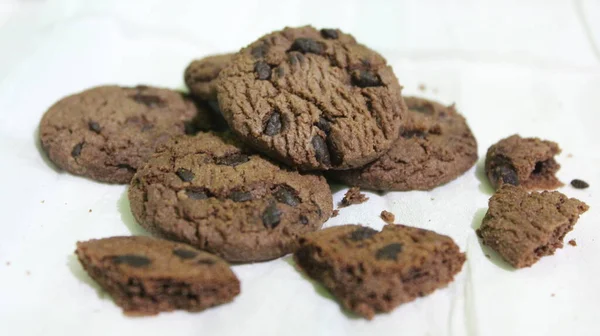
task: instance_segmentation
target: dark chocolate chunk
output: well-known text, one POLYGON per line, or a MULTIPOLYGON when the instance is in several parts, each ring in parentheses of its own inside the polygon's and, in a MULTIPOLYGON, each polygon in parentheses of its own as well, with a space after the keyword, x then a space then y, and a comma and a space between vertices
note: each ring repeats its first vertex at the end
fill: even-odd
POLYGON ((285 73, 285 69, 284 68, 280 66, 281 67, 277 67, 276 70, 277 77, 281 78, 284 77, 285 73))
POLYGON ((493 168, 493 177, 498 183, 502 181, 503 183, 510 184, 515 186, 519 186, 519 179, 517 173, 513 167, 504 163, 503 165, 499 165, 493 168))
POLYGON ((338 38, 338 34, 337 30, 333 29, 321 29, 321 31, 320 32, 322 37, 326 39, 336 39, 338 38))
POLYGON ((288 57, 290 64, 295 65, 299 63, 303 63, 305 60, 305 58, 302 53, 296 52, 291 52, 288 57))
POLYGON ((322 43, 310 38, 297 38, 293 43, 289 50, 290 51, 297 51, 305 53, 323 54, 325 47, 322 43))
POLYGON ((71 153, 72 157, 78 157, 82 151, 83 145, 85 143, 81 142, 77 144, 73 147, 73 148, 71 153))
POLYGON ((300 215, 300 222, 305 225, 308 224, 309 220, 308 219, 305 215, 300 215))
POLYGON ((300 202, 300 200, 296 192, 293 188, 286 186, 280 186, 273 194, 273 195, 278 202, 286 204, 294 207, 298 205, 300 202))
POLYGON ((114 263, 119 264, 126 264, 133 267, 142 267, 151 264, 151 260, 144 256, 127 254, 129 255, 125 255, 115 256, 112 259, 114 263))
POLYGON ((401 136, 408 139, 409 138, 417 137, 420 138, 425 138, 426 134, 426 133, 421 130, 406 130, 401 132, 401 136))
POLYGON ((138 92, 131 98, 138 103, 145 105, 149 107, 161 107, 165 105, 166 103, 164 100, 157 96, 153 95, 149 95, 143 94, 138 92))
POLYGON ((230 193, 229 198, 235 202, 245 202, 251 200, 252 200, 252 195, 250 192, 246 191, 247 192, 241 191, 232 191, 234 192, 230 193))
POLYGON ((589 184, 586 182, 582 180, 579 179, 575 179, 571 181, 571 185, 575 188, 580 189, 584 189, 589 187, 589 184))
POLYGON ((191 259, 195 258, 198 254, 198 252, 186 249, 178 248, 177 248, 173 250, 173 254, 177 256, 182 259, 191 259))
POLYGON ((365 70, 356 70, 352 72, 352 81, 353 85, 363 88, 368 87, 373 87, 382 85, 380 78, 375 74, 369 71, 365 70))
POLYGON ((329 134, 331 130, 331 126, 328 120, 321 116, 320 115, 319 120, 316 125, 317 127, 323 131, 328 135, 329 134))
POLYGON ((318 162, 319 162, 324 165, 330 165, 331 163, 329 150, 327 146, 326 141, 321 137, 317 135, 312 138, 311 142, 313 147, 315 151, 315 156, 318 162))
POLYGON ((199 200, 207 199, 209 196, 205 189, 199 188, 189 188, 187 189, 186 190, 186 194, 190 199, 199 200))
POLYGON ((225 165, 234 167, 241 164, 245 163, 249 161, 249 156, 241 153, 235 153, 227 156, 215 158, 215 163, 219 165, 225 165))
POLYGON ((260 61, 256 62, 255 65, 254 69, 258 79, 263 80, 268 80, 271 76, 271 69, 269 65, 264 61, 260 61))
POLYGON ((281 116, 281 115, 279 111, 275 110, 271 115, 264 129, 264 133, 267 135, 272 136, 280 133, 282 127, 281 116))
POLYGON ((282 212, 277 208, 276 203, 273 202, 266 208, 262 215, 262 220, 265 227, 270 229, 274 228, 280 223, 280 219, 282 212))
POLYGON ((251 51, 251 55, 255 58, 264 58, 268 51, 268 45, 264 44, 261 44, 261 45, 254 47, 251 51))
POLYGON ((353 241, 358 241, 370 238, 376 234, 378 233, 378 231, 374 229, 367 227, 362 227, 350 233, 349 239, 353 241))
POLYGON ((193 172, 184 168, 180 168, 176 171, 176 175, 184 182, 191 182, 194 178, 195 176, 193 172))
POLYGON ((380 249, 376 252, 376 258, 380 260, 382 259, 391 260, 397 260, 397 256, 401 251, 402 253, 402 244, 398 243, 392 243, 390 244, 385 246, 380 249))
POLYGON ((98 134, 101 132, 101 128, 99 124, 98 123, 93 121, 89 121, 88 124, 88 129, 98 134))

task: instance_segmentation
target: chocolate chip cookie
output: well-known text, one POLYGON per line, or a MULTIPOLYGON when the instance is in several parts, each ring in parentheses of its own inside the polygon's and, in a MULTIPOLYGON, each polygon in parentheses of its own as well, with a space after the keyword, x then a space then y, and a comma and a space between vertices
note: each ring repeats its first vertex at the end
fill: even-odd
POLYGON ((179 137, 160 147, 144 167, 137 172, 131 183, 129 197, 133 214, 141 225, 156 235, 185 242, 234 262, 249 262, 273 259, 294 251, 298 236, 319 229, 332 213, 332 194, 323 176, 312 174, 302 174, 282 167, 254 153, 229 134, 200 133, 193 137, 179 137))
POLYGON ((206 252, 197 250, 187 245, 148 237, 114 237, 77 243, 76 254, 88 274, 103 287, 127 315, 153 315, 163 311, 170 311, 178 309, 190 311, 200 311, 210 307, 232 301, 240 292, 240 283, 225 261, 206 252))
POLYGON ((563 185, 556 177, 555 174, 560 168, 560 163, 559 165, 553 157, 561 152, 559 146, 555 142, 543 140, 536 138, 523 138, 518 135, 513 135, 509 137, 501 140, 489 148, 487 152, 485 166, 486 173, 490 182, 494 188, 498 189, 504 184, 508 184, 517 186, 521 186, 528 190, 534 190, 555 189, 563 185))
POLYGON ((352 186, 358 186, 362 188, 386 191, 429 190, 455 179, 473 166, 477 160, 477 142, 463 117, 456 110, 454 105, 446 106, 433 101, 408 96, 405 100, 408 110, 408 124, 401 128, 399 137, 388 152, 373 162, 360 168, 335 172, 331 177, 352 186))
POLYGON ((234 54, 219 54, 192 61, 185 70, 184 74, 184 78, 186 85, 189 89, 192 96, 205 100, 209 100, 213 101, 217 99, 216 85, 216 81, 220 72, 231 60, 234 54))
POLYGON ((552 192, 545 191, 541 193, 535 192, 528 194, 524 188, 505 184, 489 199, 489 208, 477 233, 481 238, 484 244, 495 250, 509 263, 516 268, 529 267, 539 260, 543 256, 552 255, 557 248, 562 248, 565 235, 572 230, 580 215, 587 211, 589 207, 584 203, 574 198, 570 198, 556 191, 552 192))
POLYGON ((460 271, 465 260, 465 256, 451 238, 431 231, 402 225, 386 225, 381 232, 358 225, 343 225, 329 228, 306 235, 300 241, 300 247, 294 254, 295 261, 310 277, 320 282, 336 296, 345 308, 370 320, 376 312, 389 312, 399 305, 430 293, 439 288, 444 287, 453 280, 454 275, 460 271))
POLYGON ((64 98, 56 103, 46 112, 41 121, 39 131, 42 147, 57 166, 73 174, 84 176, 103 182, 116 183, 128 183, 135 172, 147 159, 159 144, 166 142, 170 137, 188 132, 192 133, 198 129, 208 129, 212 127, 212 114, 205 109, 198 107, 189 99, 178 92, 170 90, 143 86, 134 87, 100 86, 64 98))
POLYGON ((318 30, 309 26, 298 28, 288 28, 268 34, 240 51, 219 74, 218 91, 218 101, 224 116, 233 131, 258 150, 291 166, 304 170, 344 169, 361 166, 376 159, 388 150, 398 136, 398 131, 405 117, 405 109, 401 95, 401 87, 391 68, 379 54, 356 42, 352 36, 335 29, 318 30))

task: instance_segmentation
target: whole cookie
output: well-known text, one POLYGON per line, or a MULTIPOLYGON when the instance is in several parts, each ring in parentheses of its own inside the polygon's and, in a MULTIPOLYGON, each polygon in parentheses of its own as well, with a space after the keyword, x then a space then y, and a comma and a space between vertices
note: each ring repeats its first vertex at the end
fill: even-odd
POLYGON ((206 109, 199 107, 180 93, 172 90, 141 86, 133 88, 114 86, 100 86, 66 97, 54 104, 45 114, 40 122, 39 133, 42 147, 57 166, 73 174, 85 176, 99 181, 113 183, 128 183, 137 169, 142 166, 158 145, 165 142, 172 136, 211 128, 213 116, 206 109))
POLYGON ((436 289, 446 286, 461 269, 466 257, 451 238, 431 231, 402 225, 385 225, 381 232, 358 225, 344 225, 329 228, 306 235, 300 241, 301 246, 294 254, 295 261, 310 277, 320 282, 337 297, 345 308, 370 320, 376 312, 389 312, 399 305, 430 293, 436 289))
POLYGON ((356 42, 353 37, 333 29, 323 29, 319 31, 309 26, 298 28, 288 28, 266 35, 240 51, 219 75, 218 90, 218 101, 224 116, 233 131, 245 141, 262 152, 287 164, 305 170, 343 169, 361 166, 374 160, 387 151, 398 136, 398 130, 405 116, 405 110, 401 96, 401 87, 391 68, 379 54, 356 42))
POLYGON ((445 106, 433 101, 408 96, 405 100, 408 109, 409 123, 400 129, 400 136, 388 152, 373 162, 360 168, 331 173, 331 177, 352 186, 358 186, 362 188, 386 191, 429 190, 455 179, 473 166, 477 160, 477 142, 463 117, 458 113, 453 105, 445 106))
POLYGON ((184 136, 175 138, 165 145, 160 147, 144 167, 138 171, 132 181, 129 191, 132 212, 141 225, 156 235, 185 242, 234 262, 247 262, 273 259, 294 251, 297 237, 306 233, 319 229, 332 212, 332 196, 328 185, 321 175, 303 174, 283 168, 251 152, 229 134, 200 133, 193 137, 184 136))
POLYGON ((240 282, 225 261, 215 256, 195 249, 187 245, 148 237, 136 236, 138 237, 113 237, 77 243, 76 254, 88 274, 104 288, 127 315, 153 315, 163 311, 169 311, 180 309, 191 311, 200 311, 210 307, 232 301, 234 297, 240 293, 240 282))
POLYGON ((489 180, 493 187, 497 189, 506 184, 521 186, 528 190, 555 189, 563 185, 556 177, 555 174, 560 168, 560 163, 559 165, 553 157, 561 152, 559 146, 555 142, 544 140, 537 138, 523 138, 518 135, 513 135, 509 137, 501 140, 489 148, 486 156, 485 169, 489 180))
POLYGON ((216 81, 220 72, 225 66, 229 64, 234 54, 219 54, 192 61, 185 70, 184 74, 184 78, 186 85, 189 89, 192 96, 206 100, 217 100, 217 88, 216 81))

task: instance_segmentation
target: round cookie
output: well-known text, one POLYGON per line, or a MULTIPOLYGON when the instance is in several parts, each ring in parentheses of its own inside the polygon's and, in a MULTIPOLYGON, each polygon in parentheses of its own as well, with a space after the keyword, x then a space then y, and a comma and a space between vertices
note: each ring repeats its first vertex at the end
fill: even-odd
POLYGON ((331 177, 352 186, 358 186, 362 188, 385 191, 429 190, 454 179, 472 167, 477 160, 477 142, 465 120, 455 109, 454 105, 444 106, 436 102, 408 96, 405 101, 408 108, 409 120, 408 125, 400 130, 400 136, 387 153, 375 161, 361 168, 336 172, 331 177))
POLYGON ((240 51, 219 75, 218 88, 218 99, 220 108, 231 129, 245 141, 262 152, 291 166, 304 170, 344 169, 361 166, 374 160, 386 152, 398 136, 398 131, 404 119, 405 111, 401 96, 401 87, 391 68, 383 57, 363 45, 357 43, 352 36, 333 29, 323 29, 319 31, 311 26, 297 28, 288 28, 266 35, 240 51))
POLYGON ((134 216, 141 225, 155 235, 184 242, 234 262, 249 262, 273 259, 294 251, 299 236, 318 229, 332 213, 332 194, 326 181, 321 175, 303 174, 283 168, 260 156, 251 152, 229 134, 200 133, 193 137, 185 136, 175 138, 159 148, 145 166, 135 174, 129 190, 129 198, 134 216))
POLYGON ((185 70, 184 74, 184 78, 186 85, 189 89, 192 96, 206 100, 217 100, 217 88, 216 81, 220 72, 225 66, 229 64, 234 54, 230 53, 231 54, 223 54, 208 56, 204 58, 192 61, 185 70))
POLYGON ((134 88, 114 86, 100 86, 63 98, 52 106, 45 114, 40 122, 39 133, 42 147, 54 163, 59 167, 73 174, 84 176, 103 182, 116 183, 128 183, 137 169, 142 166, 158 145, 165 142, 172 136, 188 133, 193 133, 198 129, 208 129, 212 127, 213 117, 207 109, 195 105, 192 100, 175 91, 144 86, 138 86, 134 88))

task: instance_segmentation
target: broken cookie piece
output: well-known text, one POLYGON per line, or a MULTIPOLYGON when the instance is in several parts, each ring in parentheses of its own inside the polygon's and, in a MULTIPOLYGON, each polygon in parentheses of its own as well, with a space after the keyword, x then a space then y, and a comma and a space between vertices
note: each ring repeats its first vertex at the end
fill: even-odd
POLYGON ((381 218, 388 224, 393 224, 395 220, 395 218, 394 214, 385 210, 383 210, 380 215, 381 218))
POLYGON ((560 165, 556 162, 554 157, 561 152, 559 146, 555 142, 543 140, 536 138, 523 138, 518 135, 513 135, 500 141, 489 148, 486 157, 485 167, 486 173, 490 182, 495 189, 499 189, 502 185, 507 184, 517 186, 521 186, 528 190, 534 190, 555 189, 563 185, 556 177, 555 173, 560 169, 560 165))
POLYGON ((344 197, 341 202, 340 207, 344 207, 356 204, 360 204, 366 202, 369 198, 364 194, 360 192, 360 188, 358 187, 351 187, 346 193, 344 197))
POLYGON ((587 211, 588 207, 585 203, 573 198, 569 198, 561 193, 545 191, 541 193, 535 192, 529 194, 522 188, 509 185, 505 185, 490 198, 488 210, 477 233, 482 239, 484 244, 497 251, 508 263, 517 268, 527 267, 532 265, 542 257, 548 255, 552 255, 557 248, 562 248, 565 235, 572 230, 580 215, 587 211))

